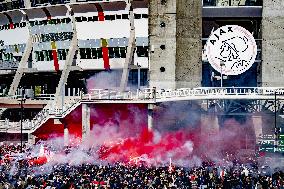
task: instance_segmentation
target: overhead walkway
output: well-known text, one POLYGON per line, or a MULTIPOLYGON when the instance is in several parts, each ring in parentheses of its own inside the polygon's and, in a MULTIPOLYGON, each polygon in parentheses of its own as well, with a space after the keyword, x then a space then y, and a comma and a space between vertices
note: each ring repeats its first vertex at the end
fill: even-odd
MULTIPOLYGON (((132 104, 157 104, 165 102, 187 101, 198 100, 275 100, 275 97, 279 102, 283 103, 284 99, 284 88, 270 87, 258 87, 244 88, 233 87, 231 88, 189 88, 173 89, 157 90, 154 88, 146 88, 142 90, 120 92, 120 91, 104 89, 92 89, 90 93, 86 94, 81 93, 76 96, 64 98, 64 106, 61 108, 57 108, 56 106, 52 106, 53 101, 51 100, 47 106, 32 120, 23 122, 24 132, 31 133, 38 129, 43 124, 50 119, 56 119, 63 118, 82 104, 119 104, 123 103, 132 104)), ((0 132, 8 132, 12 133, 20 131, 20 123, 12 123, 7 120, 0 122, 0 132)))

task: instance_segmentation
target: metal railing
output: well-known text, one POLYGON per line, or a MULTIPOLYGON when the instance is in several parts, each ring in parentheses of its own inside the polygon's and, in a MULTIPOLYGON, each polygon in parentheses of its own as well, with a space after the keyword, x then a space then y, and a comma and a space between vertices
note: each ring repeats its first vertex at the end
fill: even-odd
MULTIPOLYGON (((202 100, 210 98, 213 99, 225 99, 229 96, 233 99, 252 99, 247 97, 253 97, 253 99, 261 99, 264 97, 269 97, 269 99, 274 99, 277 94, 277 98, 284 99, 284 87, 240 87, 218 88, 208 87, 204 88, 202 87, 200 88, 192 88, 170 89, 162 89, 156 90, 156 88, 146 88, 141 90, 131 91, 126 91, 122 92, 114 90, 106 89, 92 89, 86 94, 81 93, 76 96, 65 98, 64 105, 62 109, 55 108, 53 99, 50 101, 48 105, 31 120, 24 120, 23 125, 24 129, 36 130, 38 128, 50 118, 61 118, 65 116, 76 108, 82 103, 102 103, 104 100, 104 103, 120 103, 123 101, 127 103, 151 103, 171 101, 186 100, 202 100)), ((0 130, 4 128, 9 128, 9 130, 16 130, 20 128, 20 123, 10 123, 8 120, 0 122, 0 130)))

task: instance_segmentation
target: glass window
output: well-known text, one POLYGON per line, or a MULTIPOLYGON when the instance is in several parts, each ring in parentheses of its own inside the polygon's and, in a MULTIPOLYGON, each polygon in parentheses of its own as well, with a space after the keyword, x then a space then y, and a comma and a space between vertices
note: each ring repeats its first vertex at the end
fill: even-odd
POLYGON ((93 17, 88 17, 88 22, 93 22, 93 20, 94 22, 93 17))
POLYGON ((86 59, 91 59, 92 57, 92 53, 91 55, 92 51, 91 53, 91 48, 86 48, 86 59))
POLYGON ((142 14, 142 18, 148 18, 148 15, 146 14, 142 14))
POLYGON ((102 58, 102 48, 97 48, 97 51, 98 59, 102 58))
POLYGON ((52 50, 49 50, 48 52, 50 61, 53 60, 53 55, 52 50))
POLYGON ((87 17, 82 17, 82 21, 85 22, 87 21, 87 17))
POLYGON ((110 15, 110 20, 112 20, 110 21, 115 20, 115 15, 110 15))
POLYGON ((111 20, 111 19, 110 15, 105 15, 105 20, 111 20))
POLYGON ((57 52, 58 60, 63 60, 62 53, 63 50, 62 49, 58 49, 57 52))
POLYGON ((75 18, 76 22, 82 22, 82 17, 77 17, 75 18))
POLYGON ((109 52, 109 58, 114 58, 114 48, 112 47, 110 47, 108 48, 109 52))
POLYGON ((39 52, 37 51, 33 52, 35 53, 35 60, 38 61, 39 61, 39 52))
POLYGON ((141 14, 134 14, 134 18, 137 19, 141 19, 141 14))
POLYGON ((14 28, 18 28, 19 27, 19 23, 15 23, 14 26, 14 28))
POLYGON ((138 57, 148 57, 148 46, 143 46, 145 47, 141 46, 137 46, 136 51, 138 57))
POLYGON ((129 19, 128 14, 122 14, 122 19, 129 19))
POLYGON ((114 57, 116 58, 120 58, 120 52, 119 47, 114 47, 114 57))
POLYGON ((4 51, 0 50, 0 60, 3 60, 3 52, 4 51))
POLYGON ((67 58, 68 49, 63 49, 62 52, 62 60, 66 60, 67 58))
POLYGON ((70 23, 71 21, 71 19, 69 18, 65 18, 66 23, 70 23))
POLYGON ((98 16, 93 16, 93 21, 98 21, 98 16))
POLYGON ((44 61, 45 59, 44 52, 42 51, 40 51, 40 61, 44 61))
POLYGON ((81 59, 86 59, 86 57, 85 48, 80 48, 80 55, 81 59))
POLYGON ((119 47, 120 49, 120 57, 122 58, 126 58, 126 50, 127 52, 126 47, 119 47))
POLYGON ((26 22, 22 22, 21 24, 20 22, 20 27, 26 27, 26 22))
POLYGON ((92 48, 92 59, 97 59, 98 58, 97 53, 97 49, 96 48, 92 48))
POLYGON ((121 19, 122 16, 120 15, 116 15, 116 19, 121 19))

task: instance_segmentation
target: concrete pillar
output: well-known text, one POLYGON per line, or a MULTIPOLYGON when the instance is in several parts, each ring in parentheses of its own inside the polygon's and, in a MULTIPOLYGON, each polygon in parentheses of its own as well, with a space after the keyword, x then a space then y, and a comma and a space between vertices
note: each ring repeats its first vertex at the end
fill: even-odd
POLYGON ((283 86, 284 82, 284 68, 283 64, 284 54, 284 11, 283 12, 284 6, 284 0, 263 0, 263 8, 262 31, 262 59, 263 61, 261 67, 261 73, 259 79, 260 85, 264 87, 268 86, 270 87, 275 86, 283 86))
POLYGON ((31 7, 31 1, 29 0, 24 0, 24 5, 26 9, 32 8, 31 7))
POLYGON ((64 146, 68 146, 69 144, 69 132, 68 125, 66 124, 64 124, 64 146))
POLYGON ((35 140, 36 138, 33 134, 29 133, 28 136, 28 144, 33 144, 31 145, 35 144, 35 140))
POLYGON ((202 0, 177 0, 177 5, 176 36, 176 72, 175 74, 176 88, 185 88, 190 87, 192 88, 197 87, 201 87, 202 73, 202 18, 202 0))
POLYGON ((253 115, 252 118, 253 126, 256 138, 257 143, 258 141, 259 137, 262 133, 263 135, 263 131, 262 124, 263 126, 262 120, 262 116, 258 115, 253 115))
POLYGON ((148 130, 151 131, 153 130, 153 121, 154 123, 153 114, 154 104, 148 104, 148 108, 147 112, 148 118, 148 130))
POLYGON ((176 0, 169 0, 164 4, 160 1, 154 1, 150 0, 149 3, 149 36, 150 52, 149 59, 150 63, 149 70, 149 83, 150 87, 157 87, 158 89, 165 88, 175 88, 175 79, 176 59, 175 61, 176 53, 176 0), (164 45, 165 49, 161 49, 162 45, 164 45), (161 25, 164 23, 166 25, 161 25))
POLYGON ((82 140, 83 142, 87 140, 88 140, 88 139, 90 135, 90 107, 86 104, 82 104, 82 140))
POLYGON ((210 113, 206 114, 206 113, 201 115, 201 132, 204 134, 208 134, 213 133, 211 134, 218 132, 220 127, 219 125, 218 118, 217 114, 213 113, 210 113))
POLYGON ((149 10, 149 24, 150 58, 149 83, 151 87, 157 87, 158 89, 165 88, 196 87, 201 86, 202 64, 201 60, 202 54, 202 44, 201 40, 202 34, 202 4, 200 0, 169 0, 165 1, 150 1, 149 10))

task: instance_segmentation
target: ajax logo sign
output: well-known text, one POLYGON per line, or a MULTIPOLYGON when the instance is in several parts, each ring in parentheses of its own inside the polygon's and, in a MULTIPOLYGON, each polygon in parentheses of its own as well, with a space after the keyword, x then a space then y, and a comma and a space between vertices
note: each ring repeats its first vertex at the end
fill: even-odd
POLYGON ((242 27, 235 25, 228 25, 217 29, 216 31, 212 32, 206 44, 206 55, 210 64, 213 68, 219 72, 221 72, 225 75, 238 75, 248 70, 253 64, 255 60, 257 53, 257 48, 256 43, 252 34, 248 31, 242 27))

